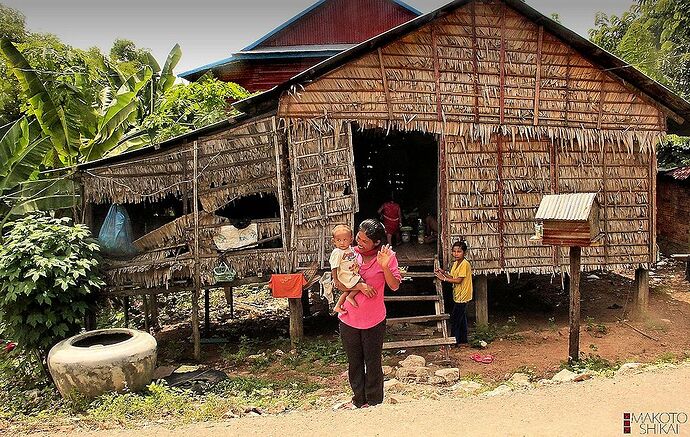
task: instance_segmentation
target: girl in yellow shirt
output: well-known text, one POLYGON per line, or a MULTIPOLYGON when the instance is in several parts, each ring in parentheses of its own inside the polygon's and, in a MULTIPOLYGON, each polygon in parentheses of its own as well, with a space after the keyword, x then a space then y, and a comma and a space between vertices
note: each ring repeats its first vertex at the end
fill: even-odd
POLYGON ((471 265, 465 258, 467 247, 466 242, 458 241, 452 245, 452 254, 455 260, 449 273, 439 269, 435 273, 437 278, 445 282, 453 283, 453 292, 454 306, 451 315, 451 333, 455 336, 457 345, 464 343, 468 343, 468 331, 466 311, 467 303, 472 300, 473 290, 471 265))

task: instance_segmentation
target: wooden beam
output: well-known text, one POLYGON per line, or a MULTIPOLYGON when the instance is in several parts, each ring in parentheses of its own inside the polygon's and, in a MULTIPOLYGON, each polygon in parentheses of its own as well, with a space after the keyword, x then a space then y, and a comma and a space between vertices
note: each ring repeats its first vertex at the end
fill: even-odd
POLYGON ((439 163, 439 169, 438 180, 439 186, 437 203, 438 201, 439 225, 440 227, 438 236, 437 247, 441 262, 446 262, 445 255, 447 250, 449 229, 447 209, 447 203, 448 195, 447 191, 448 187, 447 180, 448 168, 445 136, 441 135, 439 139, 439 153, 438 157, 439 163))
POLYGON ((569 119, 570 94, 570 87, 571 65, 571 51, 569 47, 566 55, 567 59, 566 74, 566 81, 565 112, 565 126, 568 127, 570 126, 569 119))
POLYGON ((293 348, 298 346, 302 342, 304 334, 303 327, 303 315, 302 298, 288 298, 290 316, 289 323, 289 329, 291 344, 293 348))
POLYGON ((598 107, 597 130, 601 130, 603 114, 603 105, 605 100, 606 94, 605 87, 606 83, 604 74, 602 74, 600 84, 600 93, 598 107))
MULTIPOLYGON (((189 211, 189 204, 188 181, 187 167, 185 158, 185 154, 183 151, 180 155, 179 161, 182 168, 183 182, 181 187, 182 191, 182 209, 183 215, 187 215, 189 211)), ((186 150, 187 143, 186 141, 182 144, 186 150)))
POLYGON ((533 125, 537 126, 539 122, 540 93, 541 81, 542 56, 543 38, 543 26, 540 25, 538 31, 538 42, 537 51, 536 68, 535 87, 534 106, 533 113, 534 111, 533 125))
POLYGON ((500 266, 502 269, 505 265, 505 259, 504 228, 505 224, 504 219, 504 191, 503 168, 503 150, 504 136, 500 132, 496 135, 498 136, 497 145, 497 173, 498 207, 498 226, 499 240, 500 262, 500 266))
POLYGON ((581 247, 570 247, 570 272, 569 291, 570 297, 569 320, 569 362, 579 361, 579 341, 580 319, 580 280, 581 258, 581 247))
POLYGON ((488 325, 488 278, 485 273, 474 278, 474 295, 476 319, 476 325, 488 325))
POLYGON ((393 118, 393 113, 391 104, 391 100, 389 86, 384 64, 382 52, 381 48, 378 48, 377 51, 379 61, 382 80, 385 96, 388 112, 388 116, 391 121, 393 118))
POLYGON ((431 35, 433 50, 433 57, 434 73, 435 83, 436 103, 437 117, 438 121, 443 121, 442 106, 442 100, 440 86, 441 88, 440 72, 440 68, 438 54, 437 40, 436 29, 436 25, 432 23, 431 30, 431 35))
POLYGON ((476 2, 471 2, 472 38, 472 60, 473 76, 474 98, 474 113, 475 123, 479 123, 479 97, 480 93, 479 88, 478 56, 477 30, 476 29, 476 2))
POLYGON ((505 38, 506 30, 505 26, 506 12, 506 6, 503 2, 501 5, 501 20, 500 61, 499 65, 500 73, 500 100, 499 104, 500 108, 500 124, 503 125, 505 120, 505 59, 506 55, 505 50, 505 38))
POLYGON ((649 297, 649 272, 647 269, 641 268, 636 269, 635 274, 636 281, 635 282, 637 290, 636 307, 638 314, 644 314, 648 311, 649 297))
POLYGON ((192 202, 194 218, 194 288, 192 295, 192 321, 193 353, 194 359, 198 361, 201 357, 200 350, 199 304, 199 298, 201 290, 201 281, 199 251, 199 210, 198 205, 199 201, 198 194, 198 142, 194 140, 193 157, 193 191, 192 202))
POLYGON ((224 285, 223 288, 227 304, 229 306, 230 310, 230 318, 234 320, 234 291, 233 287, 228 285, 224 285))

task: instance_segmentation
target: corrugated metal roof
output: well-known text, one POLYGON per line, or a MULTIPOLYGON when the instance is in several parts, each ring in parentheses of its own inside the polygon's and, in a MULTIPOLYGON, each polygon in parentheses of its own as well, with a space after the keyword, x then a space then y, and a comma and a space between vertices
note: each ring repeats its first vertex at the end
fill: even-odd
POLYGON ((596 193, 575 193, 571 194, 547 195, 543 197, 535 217, 536 220, 554 220, 577 221, 587 220, 590 214, 592 206, 596 198, 596 193))
POLYGON ((671 170, 665 173, 665 175, 672 177, 677 180, 688 180, 690 177, 690 166, 685 166, 687 167, 680 167, 673 170, 671 170))

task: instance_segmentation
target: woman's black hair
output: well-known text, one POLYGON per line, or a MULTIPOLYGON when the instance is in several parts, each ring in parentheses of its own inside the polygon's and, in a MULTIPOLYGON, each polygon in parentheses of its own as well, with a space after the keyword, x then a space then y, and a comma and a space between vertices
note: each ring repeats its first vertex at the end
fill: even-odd
POLYGON ((378 246, 384 243, 387 239, 385 228, 383 224, 379 220, 373 219, 367 219, 360 223, 359 228, 360 231, 364 232, 364 234, 376 244, 378 240, 378 246))
POLYGON ((452 248, 459 247, 463 252, 467 252, 467 245, 465 241, 457 241, 453 243, 452 248))

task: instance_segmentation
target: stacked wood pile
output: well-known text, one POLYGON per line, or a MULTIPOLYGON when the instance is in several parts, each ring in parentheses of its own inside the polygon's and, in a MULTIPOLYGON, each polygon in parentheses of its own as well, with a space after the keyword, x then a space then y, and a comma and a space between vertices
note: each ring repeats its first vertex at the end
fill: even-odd
MULTIPOLYGON (((583 249, 583 269, 647 267, 654 258, 654 178, 656 167, 654 148, 666 131, 665 116, 656 103, 625 84, 612 73, 598 67, 536 23, 499 1, 474 1, 459 8, 292 91, 282 94, 278 114, 291 126, 303 126, 315 120, 328 119, 332 125, 355 121, 359 126, 421 131, 438 134, 441 160, 441 236, 446 251, 453 240, 466 238, 475 270, 481 273, 516 272, 548 273, 567 268, 567 252, 528 243, 534 232, 534 216, 541 197, 551 193, 597 192, 602 230, 607 236, 604 246, 583 249)), ((308 141, 310 137, 306 132, 291 141, 308 141)))

